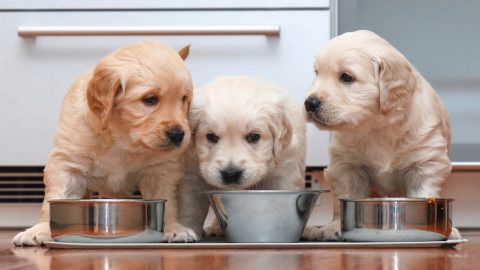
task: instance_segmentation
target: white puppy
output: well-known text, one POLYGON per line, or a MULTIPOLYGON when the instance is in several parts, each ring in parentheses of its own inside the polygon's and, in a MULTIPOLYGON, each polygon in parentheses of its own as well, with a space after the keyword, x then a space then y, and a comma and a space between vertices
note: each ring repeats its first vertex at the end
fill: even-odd
MULTIPOLYGON (((185 181, 181 186, 179 207, 180 211, 180 222, 200 235, 208 209, 208 201, 202 191, 214 189, 232 190, 241 189, 303 189, 305 168, 305 141, 306 137, 305 116, 301 105, 297 103, 283 91, 274 85, 243 76, 228 76, 216 79, 195 92, 190 112, 190 123, 194 136, 194 147, 185 181)), ((206 230, 207 234, 220 234, 220 229, 217 225, 206 230)))
MULTIPOLYGON (((316 78, 304 104, 310 119, 319 128, 333 131, 333 137, 330 148, 331 160, 325 174, 327 180, 331 183, 335 198, 334 207, 334 218, 332 223, 311 233, 310 238, 333 240, 341 238, 339 198, 364 198, 375 194, 381 196, 438 197, 441 187, 451 170, 450 160, 447 155, 451 136, 448 116, 439 97, 431 86, 402 54, 381 37, 369 31, 357 31, 339 36, 328 42, 319 52, 315 61, 316 78)), ((452 234, 459 234, 456 229, 452 234)))

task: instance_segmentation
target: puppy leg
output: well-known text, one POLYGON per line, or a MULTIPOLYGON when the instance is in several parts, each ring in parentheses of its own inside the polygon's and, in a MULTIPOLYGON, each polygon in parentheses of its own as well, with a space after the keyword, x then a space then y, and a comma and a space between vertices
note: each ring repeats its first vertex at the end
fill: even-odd
POLYGON ((49 205, 48 201, 55 199, 78 199, 83 197, 86 192, 86 183, 81 175, 73 173, 75 172, 62 164, 55 164, 55 166, 51 165, 45 168, 45 173, 44 180, 46 187, 44 201, 41 209, 39 223, 20 233, 15 236, 12 241, 17 246, 34 246, 41 245, 46 241, 52 240, 49 226, 50 218, 49 205))
POLYGON ((196 233, 197 237, 202 235, 202 230, 207 214, 208 214, 209 204, 207 196, 203 193, 206 189, 202 181, 198 176, 198 174, 187 172, 184 181, 180 184, 179 191, 178 206, 180 223, 188 228, 191 228, 196 233))
POLYGON ((177 195, 180 182, 183 177, 183 167, 173 162, 171 164, 160 166, 156 166, 146 170, 142 173, 140 181, 140 191, 144 199, 163 199, 167 200, 166 204, 165 213, 164 241, 173 242, 191 242, 199 240, 196 233, 192 230, 180 224, 178 218, 178 200, 177 195))
POLYGON ((224 235, 223 231, 218 221, 218 219, 214 219, 211 223, 211 224, 205 227, 204 228, 202 233, 204 237, 215 237, 213 236, 219 237, 223 237, 224 235))
MULTIPOLYGON (((403 179, 405 184, 406 196, 412 198, 431 198, 440 197, 441 186, 447 177, 451 170, 451 166, 448 160, 443 159, 443 160, 436 162, 431 162, 426 164, 422 167, 416 166, 407 170, 403 175, 403 179)), ((463 238, 457 228, 453 227, 449 239, 454 240, 463 238)))
POLYGON ((405 192, 407 197, 412 198, 420 198, 439 197, 442 185, 445 180, 450 172, 451 168, 449 160, 447 165, 444 164, 447 162, 431 162, 421 165, 416 165, 409 168, 402 173, 402 179, 405 186, 405 192))
POLYGON ((203 229, 203 235, 206 237, 213 237, 211 236, 223 237, 224 235, 223 231, 220 224, 219 220, 226 222, 227 218, 223 204, 220 199, 220 198, 217 197, 213 199, 216 206, 216 210, 215 213, 216 219, 212 220, 210 224, 203 229))
POLYGON ((332 222, 320 228, 314 227, 309 227, 304 230, 302 238, 307 240, 334 241, 342 240, 340 218, 341 212, 339 198, 350 198, 348 199, 364 198, 369 195, 370 186, 367 172, 362 169, 343 164, 336 164, 331 166, 324 172, 326 178, 330 183, 332 188, 334 200, 333 218, 332 222))

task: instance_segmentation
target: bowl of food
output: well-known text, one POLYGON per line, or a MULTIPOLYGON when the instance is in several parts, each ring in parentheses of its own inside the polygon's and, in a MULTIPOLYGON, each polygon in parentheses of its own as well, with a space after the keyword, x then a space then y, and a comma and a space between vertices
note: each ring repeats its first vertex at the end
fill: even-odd
POLYGON ((157 242, 162 241, 163 236, 165 200, 110 199, 81 199, 77 200, 65 199, 49 200, 50 210, 50 226, 52 237, 54 241, 65 242, 97 242, 122 243, 136 242, 140 243, 147 242, 157 242))
POLYGON ((368 199, 341 199, 341 216, 342 232, 343 238, 347 241, 360 242, 406 242, 429 241, 442 241, 448 239, 452 229, 452 205, 453 199, 439 198, 370 198, 368 199))
POLYGON ((211 191, 207 192, 208 198, 228 242, 234 242, 241 243, 249 242, 253 243, 266 242, 295 242, 299 241, 312 211, 320 194, 326 191, 318 190, 292 191, 262 190, 244 190, 240 191, 211 191))

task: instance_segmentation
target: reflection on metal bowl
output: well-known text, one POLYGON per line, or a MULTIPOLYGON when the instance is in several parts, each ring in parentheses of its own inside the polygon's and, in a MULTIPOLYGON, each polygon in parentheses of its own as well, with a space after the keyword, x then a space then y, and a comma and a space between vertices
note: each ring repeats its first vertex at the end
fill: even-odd
POLYGON ((158 242, 162 240, 163 235, 165 200, 145 200, 123 199, 90 199, 86 200, 50 200, 50 226, 52 237, 55 241, 68 242, 109 242, 113 243, 130 242, 158 242))
POLYGON ((373 198, 371 199, 359 199, 355 200, 345 199, 341 199, 341 209, 342 233, 345 240, 350 241, 376 241, 380 242, 391 241, 399 241, 403 242, 412 241, 439 241, 446 240, 450 234, 452 229, 452 222, 451 220, 452 210, 451 206, 453 199, 435 198, 373 198))
POLYGON ((207 193, 211 205, 218 219, 228 241, 233 242, 295 242, 299 241, 304 228, 319 196, 322 191, 311 190, 305 191, 285 191, 263 190, 250 190, 246 191, 211 191, 207 193))

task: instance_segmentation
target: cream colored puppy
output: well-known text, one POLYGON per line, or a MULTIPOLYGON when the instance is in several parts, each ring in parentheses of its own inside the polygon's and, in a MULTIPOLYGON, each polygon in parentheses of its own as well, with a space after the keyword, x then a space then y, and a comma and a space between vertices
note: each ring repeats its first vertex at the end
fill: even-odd
POLYGON ((178 184, 183 177, 184 167, 183 153, 190 141, 190 131, 187 117, 192 94, 192 86, 191 75, 183 60, 187 57, 189 47, 184 47, 179 53, 164 44, 152 41, 134 44, 121 48, 102 59, 95 68, 84 75, 71 86, 63 102, 53 150, 46 165, 44 179, 46 190, 39 223, 14 237, 13 241, 15 245, 38 245, 51 239, 49 227, 49 199, 78 199, 84 197, 88 191, 98 191, 101 197, 116 198, 128 197, 136 190, 140 190, 144 199, 167 199, 165 231, 164 238, 170 241, 195 240, 195 234, 178 223, 176 199, 178 184))
MULTIPOLYGON (((381 37, 369 31, 357 31, 336 37, 326 44, 318 53, 315 62, 316 77, 304 105, 310 120, 320 128, 334 131, 330 148, 331 160, 325 174, 327 180, 331 183, 335 198, 334 207, 334 218, 332 223, 320 229, 312 231, 309 238, 332 240, 341 239, 339 198, 367 198, 373 193, 382 196, 438 197, 441 187, 451 170, 451 165, 447 154, 451 137, 448 115, 439 97, 431 86, 402 54, 381 37)), ((452 236, 459 233, 455 229, 452 236)))
MULTIPOLYGON (((306 136, 305 117, 302 106, 298 104, 281 89, 268 83, 247 77, 239 76, 227 76, 216 79, 195 92, 190 113, 190 124, 194 134, 194 145, 186 178, 181 187, 180 199, 181 223, 200 235, 208 209, 208 200, 202 192, 214 189, 230 190, 247 189, 299 189, 304 187, 305 159, 305 142, 306 136)), ((207 235, 221 233, 217 224, 205 230, 207 235)))

